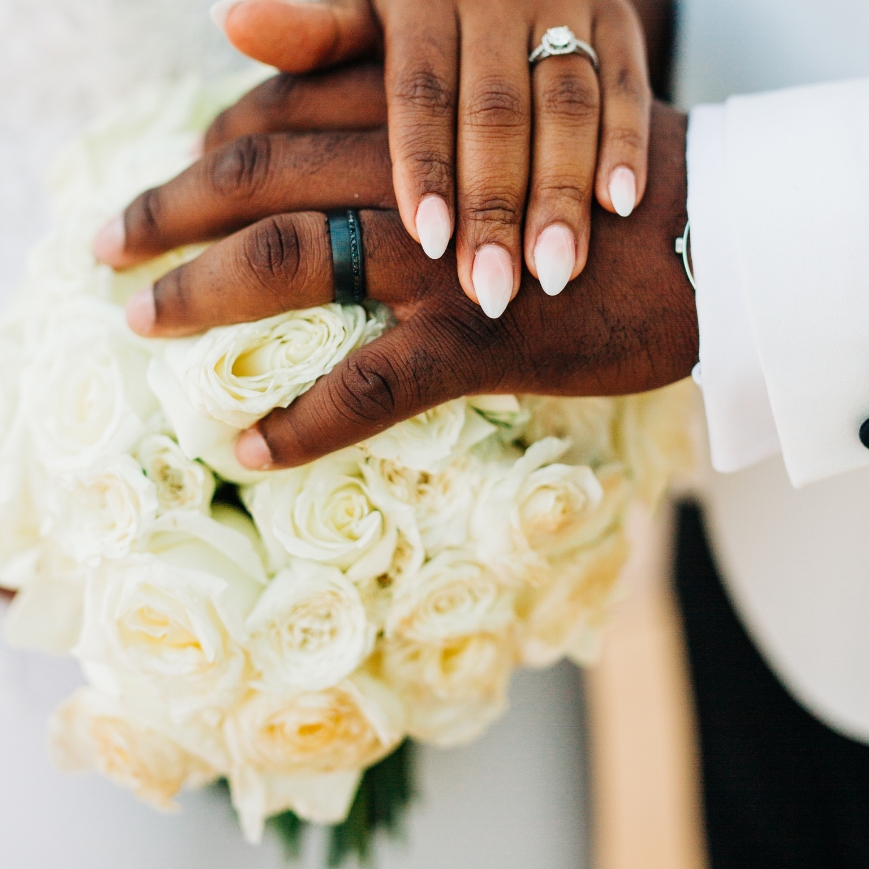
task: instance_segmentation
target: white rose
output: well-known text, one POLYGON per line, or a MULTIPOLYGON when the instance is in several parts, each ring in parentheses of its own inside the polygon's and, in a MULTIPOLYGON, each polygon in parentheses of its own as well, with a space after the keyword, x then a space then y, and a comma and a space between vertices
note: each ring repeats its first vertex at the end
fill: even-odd
POLYGON ((165 435, 153 434, 145 437, 139 445, 137 455, 149 480, 155 485, 160 512, 175 510, 208 510, 215 487, 214 478, 210 471, 199 462, 188 460, 176 442, 165 435))
POLYGON ((383 644, 382 663, 384 677, 397 690, 404 701, 407 717, 406 727, 410 736, 430 744, 446 747, 469 742, 481 735, 487 727, 505 711, 507 703, 507 691, 515 657, 515 644, 510 633, 481 633, 449 638, 438 643, 421 643, 397 637, 383 644))
POLYGON ((419 641, 432 641, 485 631, 499 631, 513 619, 513 602, 516 590, 514 577, 480 560, 471 552, 459 549, 443 551, 426 563, 415 577, 401 584, 394 590, 393 603, 386 625, 388 635, 399 635, 419 641))
POLYGON ((3 626, 6 641, 14 647, 57 654, 68 654, 80 639, 87 573, 87 568, 65 556, 51 540, 45 540, 32 548, 5 562, 0 577, 0 587, 19 589, 10 605, 3 626))
POLYGON ((496 426, 488 421, 465 399, 457 399, 434 408, 396 425, 366 442, 365 447, 372 457, 388 460, 412 469, 429 472, 443 470, 451 460, 463 455, 475 445, 496 431, 496 426))
POLYGON ((162 366, 155 366, 151 374, 151 381, 161 400, 183 448, 189 453, 188 443, 195 443, 196 454, 217 444, 213 434, 208 435, 212 442, 200 441, 195 429, 198 417, 220 422, 236 431, 248 428, 275 408, 287 406, 354 350, 378 336, 383 331, 379 320, 369 319, 362 307, 331 304, 311 309, 288 312, 262 321, 215 328, 200 337, 170 342, 166 346, 162 366), (173 379, 190 406, 183 407, 169 378, 173 379))
POLYGON ((249 766, 238 769, 231 777, 231 793, 232 803, 238 815, 243 834, 250 844, 261 844, 266 820, 290 809, 300 818, 315 824, 328 825, 339 824, 346 820, 362 777, 362 770, 345 770, 323 773, 284 775, 257 770, 249 766))
POLYGON ((296 558, 271 581, 247 619, 248 648, 252 661, 270 690, 300 690, 315 691, 331 687, 342 681, 356 669, 370 650, 373 638, 358 589, 336 568, 296 558))
POLYGON ((517 603, 517 612, 522 626, 520 664, 531 667, 548 667, 568 654, 578 663, 585 665, 592 661, 597 651, 600 634, 606 623, 610 608, 619 591, 618 580, 628 555, 628 545, 623 531, 619 529, 610 533, 593 547, 578 551, 554 563, 550 581, 541 587, 524 589, 517 603))
POLYGON ((218 773, 204 760, 187 751, 177 742, 137 714, 132 713, 116 700, 101 694, 92 688, 81 688, 54 712, 49 725, 49 746, 52 759, 61 770, 69 772, 96 770, 117 784, 129 789, 139 798, 160 809, 171 810, 178 808, 173 800, 183 787, 199 787, 215 779, 218 773))
POLYGON ((393 563, 399 538, 399 525, 410 542, 416 542, 410 510, 397 511, 375 499, 367 479, 364 454, 358 448, 351 448, 321 459, 301 468, 274 474, 267 480, 245 491, 243 496, 273 558, 278 563, 288 555, 333 565, 345 571, 352 581, 363 581, 388 573, 393 563))
POLYGON ((146 543, 150 551, 134 553, 119 561, 105 562, 88 582, 81 639, 73 653, 85 664, 101 665, 103 673, 117 672, 119 689, 138 678, 144 679, 178 722, 202 710, 225 710, 234 703, 245 689, 248 667, 244 646, 244 623, 264 585, 264 573, 251 541, 243 534, 200 513, 188 512, 168 514, 157 521, 146 543))
POLYGON ((87 468, 109 457, 129 451, 141 436, 148 418, 157 410, 157 403, 145 380, 150 353, 145 342, 133 336, 124 323, 122 308, 86 297, 62 307, 54 313, 42 337, 40 354, 24 374, 25 391, 28 396, 27 413, 39 459, 53 472, 87 468))
POLYGON ((320 822, 339 822, 349 808, 359 772, 384 757, 397 746, 402 737, 400 705, 392 692, 379 682, 360 674, 328 690, 292 694, 254 693, 226 719, 225 732, 233 766, 230 778, 234 804, 240 813, 246 836, 255 841, 260 838, 265 814, 291 808, 303 817, 320 822), (315 788, 316 776, 333 775, 332 787, 315 788), (283 780, 285 805, 275 805, 275 795, 283 780), (296 801, 300 789, 305 800, 296 801))
POLYGON ((139 463, 126 454, 88 470, 69 472, 56 477, 48 498, 48 515, 44 530, 56 540, 63 551, 80 563, 95 566, 104 558, 118 559, 128 554, 139 536, 156 517, 158 503, 155 485, 145 476, 139 463))

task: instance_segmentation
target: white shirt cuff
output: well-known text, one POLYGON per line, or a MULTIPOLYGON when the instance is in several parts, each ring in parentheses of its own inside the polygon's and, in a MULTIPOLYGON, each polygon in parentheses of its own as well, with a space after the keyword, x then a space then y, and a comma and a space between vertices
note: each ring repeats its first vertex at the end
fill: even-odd
POLYGON ((700 364, 697 378, 703 391, 712 465, 719 472, 735 472, 781 451, 765 378, 751 319, 728 196, 726 152, 726 108, 722 105, 695 107, 690 116, 687 151, 688 171, 688 210, 691 223, 691 254, 697 290, 696 295, 700 342, 700 364))

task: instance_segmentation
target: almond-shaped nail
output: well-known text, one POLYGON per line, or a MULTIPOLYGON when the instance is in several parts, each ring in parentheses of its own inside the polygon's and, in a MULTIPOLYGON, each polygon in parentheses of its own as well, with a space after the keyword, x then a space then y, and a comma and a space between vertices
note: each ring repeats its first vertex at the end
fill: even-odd
POLYGON ((137 291, 127 302, 125 312, 128 325, 137 334, 146 336, 150 334, 156 321, 156 312, 153 285, 149 285, 137 291))
POLYGON ((616 212, 619 216, 628 217, 633 211, 636 205, 637 191, 636 177, 633 171, 625 166, 619 166, 611 172, 608 188, 611 201, 616 212))
POLYGON ((218 2, 214 3, 209 10, 209 14, 214 24, 222 30, 225 30, 225 23, 231 9, 245 0, 218 0, 218 2))
POLYGON ((98 232, 94 239, 92 249, 94 254, 99 261, 111 266, 121 266, 124 260, 125 230, 123 215, 118 215, 105 224, 98 232))
POLYGON ((428 257, 435 260, 439 259, 445 252, 451 236, 451 221, 447 204, 441 196, 435 194, 431 194, 424 197, 419 204, 416 216, 416 227, 421 246, 428 257))
POLYGON ((575 239, 571 230, 562 225, 554 224, 547 227, 541 232, 534 250, 534 261, 542 289, 550 296, 555 296, 561 293, 569 281, 576 264, 575 239))
POLYGON ((487 244, 477 249, 472 271, 472 281, 480 306, 489 318, 496 319, 502 315, 511 299, 513 286, 513 264, 510 256, 504 248, 494 244, 487 244))
POLYGON ((272 460, 270 450, 263 436, 255 427, 242 433, 236 442, 235 451, 236 457, 243 466, 253 470, 265 470, 271 466, 272 460))

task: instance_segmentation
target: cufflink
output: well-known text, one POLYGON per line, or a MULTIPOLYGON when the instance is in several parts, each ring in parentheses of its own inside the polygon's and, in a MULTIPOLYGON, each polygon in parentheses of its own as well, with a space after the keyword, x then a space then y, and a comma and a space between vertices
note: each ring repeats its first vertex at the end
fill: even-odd
POLYGON ((862 423, 859 432, 859 436, 860 440, 864 447, 869 448, 869 418, 862 423))

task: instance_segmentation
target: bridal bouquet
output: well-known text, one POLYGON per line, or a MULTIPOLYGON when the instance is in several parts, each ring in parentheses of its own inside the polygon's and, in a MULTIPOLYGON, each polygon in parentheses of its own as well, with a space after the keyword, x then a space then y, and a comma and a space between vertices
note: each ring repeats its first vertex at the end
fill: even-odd
POLYGON ((504 711, 511 672, 517 666, 543 667, 567 656, 582 664, 593 656, 627 553, 624 519, 631 500, 658 501, 672 472, 689 460, 683 387, 630 398, 574 400, 501 396, 458 399, 394 427, 369 441, 292 471, 246 472, 233 458, 236 435, 276 407, 285 407, 348 354, 388 329, 388 311, 327 305, 177 340, 142 340, 127 329, 122 306, 132 292, 202 250, 187 248, 120 275, 96 263, 89 249, 97 227, 141 190, 169 179, 192 161, 197 136, 217 110, 251 86, 250 77, 209 89, 194 82, 146 91, 94 127, 63 156, 53 173, 55 228, 32 253, 23 290, 0 324, 0 586, 18 590, 4 626, 11 643, 75 656, 87 683, 57 710, 50 724, 51 755, 64 770, 96 770, 161 809, 171 809, 180 790, 226 780, 246 838, 259 841, 267 818, 289 811, 298 819, 335 825, 348 817, 363 775, 410 739, 448 747, 475 739, 504 711))

